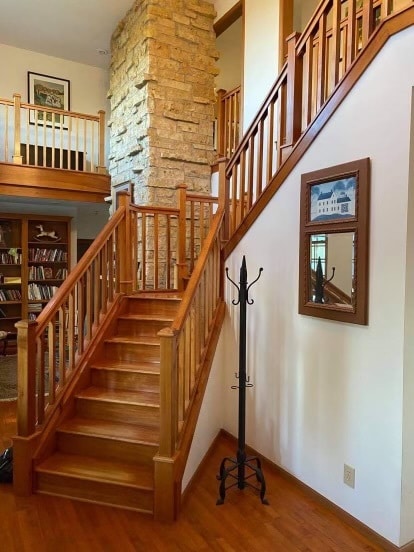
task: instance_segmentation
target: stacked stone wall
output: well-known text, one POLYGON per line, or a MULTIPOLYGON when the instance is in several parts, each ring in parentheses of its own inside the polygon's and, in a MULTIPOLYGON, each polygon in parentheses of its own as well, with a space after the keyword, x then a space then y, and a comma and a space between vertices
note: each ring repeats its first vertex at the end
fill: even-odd
POLYGON ((117 27, 112 39, 112 57, 110 83, 111 114, 110 169, 113 185, 129 182, 133 182, 134 202, 144 204, 176 204, 175 186, 184 183, 192 190, 204 192, 210 191, 210 165, 213 159, 214 79, 217 73, 216 63, 217 55, 213 26, 215 11, 212 3, 202 0, 138 0, 117 27))

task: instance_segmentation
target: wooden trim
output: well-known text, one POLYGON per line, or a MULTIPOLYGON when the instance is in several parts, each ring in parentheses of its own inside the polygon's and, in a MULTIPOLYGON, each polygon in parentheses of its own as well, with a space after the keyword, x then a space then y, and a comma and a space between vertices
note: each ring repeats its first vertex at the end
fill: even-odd
MULTIPOLYGON (((232 236, 224 248, 224 258, 228 257, 247 232, 295 167, 333 114, 386 43, 390 37, 409 27, 414 25, 414 6, 410 6, 405 9, 386 19, 373 34, 363 53, 356 58, 345 77, 339 83, 312 123, 302 135, 289 155, 263 193, 232 236)), ((247 138, 247 134, 239 146, 238 151, 242 148, 247 138)))
POLYGON ((286 60, 288 52, 287 42, 287 38, 293 33, 293 8, 294 2, 291 0, 280 0, 279 5, 279 69, 283 66, 286 60))
MULTIPOLYGON (((273 462, 248 445, 246 445, 246 451, 248 455, 257 456, 261 458, 264 465, 264 471, 268 469, 300 488, 303 492, 326 508, 332 512, 344 522, 369 539, 374 544, 382 548, 386 552, 412 552, 414 544, 414 542, 409 543, 401 548, 395 545, 383 537, 353 516, 313 489, 304 483, 295 476, 273 462)), ((235 450, 237 449, 237 438, 227 431, 221 428, 219 436, 231 442, 235 450)))
POLYGON ((214 23, 213 27, 217 37, 221 35, 225 31, 238 19, 242 16, 243 10, 243 2, 240 0, 218 20, 214 23))

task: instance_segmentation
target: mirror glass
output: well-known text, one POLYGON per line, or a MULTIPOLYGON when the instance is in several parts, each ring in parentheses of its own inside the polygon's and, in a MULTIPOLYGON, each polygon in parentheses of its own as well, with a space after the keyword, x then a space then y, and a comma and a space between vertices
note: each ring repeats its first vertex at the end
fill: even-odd
POLYGON ((353 310, 355 301, 354 279, 355 263, 355 232, 339 232, 337 233, 316 233, 309 236, 310 281, 308 286, 309 294, 308 300, 320 306, 325 305, 353 310))

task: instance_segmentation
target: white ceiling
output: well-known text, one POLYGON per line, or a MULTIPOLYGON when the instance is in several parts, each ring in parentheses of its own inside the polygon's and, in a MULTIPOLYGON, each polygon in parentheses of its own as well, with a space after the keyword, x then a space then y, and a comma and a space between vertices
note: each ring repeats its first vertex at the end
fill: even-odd
POLYGON ((109 50, 111 36, 117 25, 132 5, 135 0, 0 0, 0 43, 99 67, 108 67, 110 60, 110 55, 101 55, 97 53, 98 49, 109 50))

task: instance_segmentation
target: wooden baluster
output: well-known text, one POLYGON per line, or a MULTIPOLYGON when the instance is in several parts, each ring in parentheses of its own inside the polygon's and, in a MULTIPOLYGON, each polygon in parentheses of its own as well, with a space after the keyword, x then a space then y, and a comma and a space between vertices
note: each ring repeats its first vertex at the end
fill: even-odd
POLYGON ((345 71, 350 66, 355 58, 357 50, 356 31, 356 0, 348 0, 348 18, 347 31, 348 35, 347 40, 347 45, 346 60, 345 71))
POLYGON ((154 238, 154 252, 153 250, 154 266, 153 278, 154 284, 154 289, 158 289, 159 285, 159 217, 158 213, 155 213, 153 218, 154 222, 153 234, 154 238))
POLYGON ((240 164, 234 164, 232 170, 232 191, 231 206, 230 219, 231 229, 231 233, 235 233, 234 232, 237 226, 237 220, 238 198, 238 173, 240 169, 240 164))
POLYGON ((69 357, 69 370, 73 370, 75 363, 75 352, 77 333, 77 328, 75 308, 75 297, 73 292, 69 295, 68 306, 68 335, 69 357))
POLYGON ((93 296, 94 281, 93 274, 93 263, 88 269, 86 273, 86 339, 89 343, 92 337, 93 313, 93 296))
POLYGON ((58 344, 58 357, 59 367, 58 365, 59 373, 59 384, 64 386, 66 379, 66 337, 67 327, 66 325, 67 319, 64 306, 60 306, 58 314, 59 323, 58 344))
MULTIPOLYGON (((14 105, 14 146, 13 163, 21 165, 23 161, 21 153, 21 95, 16 93, 13 95, 14 105)), ((27 161, 28 163, 29 144, 26 145, 27 150, 26 153, 27 161)))
POLYGON ((316 105, 316 111, 317 113, 325 101, 326 85, 326 38, 326 15, 324 12, 320 18, 319 25, 318 54, 317 67, 317 75, 316 80, 317 84, 316 105))
POLYGON ((229 237, 229 224, 231 219, 231 215, 229 209, 229 193, 230 183, 226 176, 226 168, 227 158, 222 158, 218 160, 219 170, 219 208, 223 209, 224 213, 223 227, 222 232, 222 241, 228 241, 229 237))
MULTIPOLYGON (((293 33, 287 38, 288 58, 287 87, 286 110, 286 135, 283 147, 281 160, 283 161, 290 152, 300 136, 302 124, 301 120, 302 114, 302 89, 303 67, 303 59, 301 55, 296 56, 296 46, 300 33, 293 33)), ((281 109, 283 110, 285 102, 281 102, 281 109)))
MULTIPOLYGON (((271 179, 273 175, 273 167, 274 145, 275 147, 274 140, 274 103, 272 100, 268 113, 268 137, 267 160, 267 176, 266 187, 271 179)), ((280 143, 278 143, 276 148, 280 148, 280 143)))
POLYGON ((78 353, 82 354, 84 350, 84 333, 85 309, 85 292, 86 286, 85 277, 82 277, 77 286, 77 291, 76 289, 77 297, 77 305, 78 327, 78 353))
POLYGON ((362 23, 362 47, 364 47, 368 41, 373 31, 374 27, 373 1, 374 0, 364 0, 363 6, 362 23))
POLYGON ((126 191, 122 191, 118 193, 119 206, 125 208, 124 218, 120 224, 118 235, 118 242, 116 246, 116 255, 119 262, 119 266, 120 272, 119 276, 120 284, 120 290, 122 293, 129 294, 132 292, 132 274, 131 231, 130 195, 130 193, 126 191))
POLYGON ((55 403, 56 397, 56 342, 57 341, 56 334, 56 321, 54 318, 49 322, 48 327, 47 341, 48 345, 48 365, 49 387, 49 404, 51 405, 55 403))
POLYGON ((253 203, 254 174, 255 154, 255 144, 256 132, 251 137, 249 141, 249 154, 248 171, 248 175, 246 205, 246 215, 251 207, 253 203))
POLYGON ((199 231, 200 251, 201 249, 204 241, 205 233, 205 228, 204 207, 204 203, 200 201, 199 204, 199 231))
POLYGON ((171 216, 167 214, 166 221, 166 244, 167 248, 166 255, 166 289, 171 289, 171 274, 170 270, 171 266, 171 216))
POLYGON ((37 422, 39 425, 43 424, 45 416, 45 394, 46 396, 45 387, 45 336, 41 334, 40 338, 38 337, 36 341, 36 363, 38 379, 37 380, 37 422))
MULTIPOLYGON (((186 193, 187 187, 185 184, 177 185, 178 195, 178 206, 179 210, 178 223, 177 263, 176 262, 177 279, 176 286, 179 291, 185 290, 185 280, 188 274, 186 259, 186 193)), ((191 251, 193 251, 193 247, 191 244, 191 251)))
POLYGON ((286 132, 287 118, 286 114, 287 104, 287 81, 281 84, 278 94, 277 113, 278 124, 277 125, 277 138, 276 142, 278 146, 276 161, 276 171, 291 150, 292 146, 287 144, 286 139, 286 132))
POLYGON ((190 241, 189 248, 190 268, 190 272, 192 272, 194 268, 195 262, 195 202, 191 200, 190 205, 190 241))
POLYGON ((258 151, 257 164, 256 187, 256 201, 257 201, 262 191, 263 181, 262 183, 263 175, 263 169, 264 157, 263 153, 264 133, 264 119, 262 118, 259 123, 258 142, 258 151))
POLYGON ((245 204, 245 199, 246 187, 245 183, 246 179, 246 156, 248 145, 241 153, 240 175, 240 179, 239 194, 240 192, 239 201, 239 214, 237 222, 237 226, 243 222, 244 216, 245 208, 244 210, 245 204))
POLYGON ((330 88, 330 92, 334 89, 339 79, 339 69, 340 47, 340 32, 341 10, 341 0, 333 0, 332 13, 332 33, 330 53, 329 66, 328 72, 331 77, 330 88))
POLYGON ((310 124, 312 118, 313 90, 314 84, 313 73, 314 53, 314 49, 313 44, 314 38, 312 35, 306 40, 305 53, 306 63, 304 67, 304 84, 306 92, 305 98, 305 102, 304 111, 305 109, 304 117, 305 127, 310 124))
POLYGON ((158 333, 160 340, 160 436, 158 453, 154 458, 154 477, 155 481, 154 512, 155 519, 172 520, 177 516, 180 491, 175 488, 174 467, 174 458, 177 438, 177 413, 178 383, 177 348, 177 334, 169 328, 165 328, 158 333))
POLYGON ((100 297, 101 299, 101 286, 103 286, 103 275, 101 271, 100 255, 93 261, 93 279, 94 283, 93 288, 93 320, 95 324, 99 324, 99 317, 101 306, 100 297))
MULTIPOLYGON (((97 172, 100 174, 106 174, 105 157, 105 111, 103 110, 98 111, 99 117, 99 139, 98 137, 99 143, 98 163, 97 172)), ((84 169, 85 171, 85 166, 84 169)))
POLYGON ((225 90, 221 89, 217 91, 217 153, 219 156, 223 156, 225 151, 224 143, 225 123, 225 108, 223 98, 226 92, 225 90))

